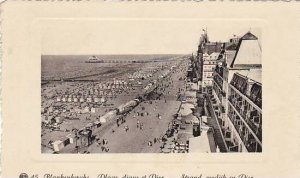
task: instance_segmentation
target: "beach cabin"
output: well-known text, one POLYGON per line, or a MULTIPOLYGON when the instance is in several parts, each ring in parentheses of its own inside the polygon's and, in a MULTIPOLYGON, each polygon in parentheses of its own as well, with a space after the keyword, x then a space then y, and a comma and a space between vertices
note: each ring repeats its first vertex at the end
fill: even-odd
POLYGON ((87 102, 92 102, 92 98, 90 97, 88 97, 87 100, 87 102))
POLYGON ((64 117, 58 117, 58 116, 54 118, 56 123, 58 123, 58 124, 62 123, 64 119, 62 118, 64 117))
POLYGON ((68 99, 68 102, 72 102, 72 98, 70 96, 68 99))
POLYGON ((95 89, 94 92, 95 95, 99 95, 99 93, 98 89, 95 89))
POLYGON ((75 134, 73 133, 71 133, 66 136, 69 140, 70 144, 73 144, 75 140, 75 134))
POLYGON ((106 101, 104 97, 103 96, 100 100, 101 103, 104 103, 106 101))
POLYGON ((52 143, 53 145, 54 151, 59 151, 64 148, 64 142, 60 140, 58 140, 52 143))
POLYGON ((97 103, 101 100, 97 97, 95 97, 94 100, 95 103, 97 103))
POLYGON ((84 108, 83 113, 89 113, 90 111, 89 107, 88 106, 84 108))
POLYGON ((80 114, 81 113, 81 109, 77 108, 76 109, 75 107, 74 112, 80 114))

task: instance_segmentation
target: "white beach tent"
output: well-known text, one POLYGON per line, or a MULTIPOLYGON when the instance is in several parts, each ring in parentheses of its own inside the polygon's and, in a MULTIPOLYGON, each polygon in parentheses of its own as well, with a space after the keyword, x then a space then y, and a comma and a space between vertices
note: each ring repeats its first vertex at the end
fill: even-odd
POLYGON ((60 140, 58 140, 52 143, 53 145, 54 151, 60 151, 63 147, 64 149, 64 143, 60 140))

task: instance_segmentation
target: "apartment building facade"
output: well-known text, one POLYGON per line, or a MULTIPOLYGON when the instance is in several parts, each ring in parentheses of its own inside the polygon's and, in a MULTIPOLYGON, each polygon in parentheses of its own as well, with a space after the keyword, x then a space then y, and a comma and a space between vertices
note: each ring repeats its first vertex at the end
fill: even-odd
POLYGON ((229 150, 233 152, 262 152, 262 90, 261 73, 262 69, 261 58, 261 48, 257 37, 249 32, 240 38, 237 44, 231 42, 225 45, 218 58, 216 67, 214 71, 212 84, 213 88, 213 101, 218 122, 222 130, 223 136, 229 150))

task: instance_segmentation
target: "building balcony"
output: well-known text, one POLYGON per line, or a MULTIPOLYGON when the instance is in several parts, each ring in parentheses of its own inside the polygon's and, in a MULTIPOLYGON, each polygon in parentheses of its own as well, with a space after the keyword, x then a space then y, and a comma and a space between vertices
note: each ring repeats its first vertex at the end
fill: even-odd
POLYGON ((241 113, 240 113, 244 119, 245 118, 247 117, 247 112, 248 114, 247 110, 243 109, 241 113))
POLYGON ((218 64, 215 69, 215 72, 219 75, 220 75, 221 78, 223 78, 223 67, 219 67, 218 64))
POLYGON ((261 142, 262 139, 262 130, 261 125, 255 123, 248 119, 246 119, 246 122, 253 131, 257 137, 258 137, 261 142))
POLYGON ((246 145, 247 150, 250 152, 257 152, 256 149, 256 143, 254 143, 246 145))
POLYGON ((220 107, 221 113, 225 113, 225 109, 223 105, 220 104, 220 107))
POLYGON ((254 107, 258 110, 261 111, 261 105, 262 107, 261 102, 262 100, 258 98, 256 98, 253 102, 253 98, 251 99, 252 98, 248 95, 245 94, 247 93, 243 93, 236 88, 234 86, 230 85, 231 91, 235 93, 235 95, 237 95, 241 98, 245 100, 247 100, 245 101, 254 107))
MULTIPOLYGON (((246 130, 249 129, 239 121, 241 119, 235 119, 231 116, 234 116, 229 114, 228 116, 233 125, 235 130, 238 134, 238 136, 243 144, 246 148, 248 152, 260 152, 261 150, 261 146, 253 136, 251 133, 246 134, 246 130)), ((231 148, 232 148, 235 144, 228 140, 226 140, 227 145, 230 151, 232 151, 231 148), (232 146, 230 146, 231 142, 234 145, 232 146)))
POLYGON ((229 141, 225 143, 228 145, 229 151, 230 152, 238 152, 238 145, 236 145, 233 143, 229 141))
MULTIPOLYGON (((232 112, 235 112, 240 119, 241 117, 241 121, 243 121, 244 122, 246 127, 248 127, 249 131, 253 133, 253 135, 255 135, 259 141, 262 141, 262 130, 260 125, 254 123, 250 120, 248 118, 246 114, 246 117, 243 117, 240 111, 242 110, 230 101, 229 102, 231 106, 235 111, 232 112)), ((231 120, 234 125, 236 125, 236 120, 232 120, 231 118, 231 120)), ((232 117, 228 112, 228 117, 230 118, 232 117)), ((239 132, 242 133, 243 135, 243 132, 239 132)))
POLYGON ((246 97, 250 100, 257 106, 260 108, 262 107, 262 100, 260 95, 259 94, 255 94, 253 93, 254 91, 249 92, 249 90, 247 93, 247 85, 243 85, 241 86, 239 85, 235 82, 230 82, 231 89, 232 88, 233 88, 241 94, 239 95, 242 95, 246 97))
POLYGON ((220 90, 221 91, 223 91, 223 82, 218 80, 214 77, 214 83, 216 83, 216 84, 220 90))
POLYGON ((228 148, 229 152, 237 152, 239 151, 238 146, 237 144, 233 142, 231 137, 232 133, 232 131, 228 128, 224 129, 222 129, 222 130, 226 144, 228 148))
POLYGON ((216 81, 217 84, 221 90, 222 91, 223 90, 222 87, 223 89, 222 84, 223 86, 222 82, 218 81, 216 81))
POLYGON ((250 128, 256 135, 259 139, 260 140, 262 139, 262 135, 261 124, 259 124, 260 120, 258 114, 256 110, 251 111, 257 113, 253 115, 252 115, 248 109, 248 108, 242 105, 242 101, 239 101, 239 99, 233 99, 233 98, 231 95, 229 98, 229 101, 234 108, 238 113, 244 120, 248 125, 250 128), (249 119, 252 118, 253 118, 253 120, 249 119))
MULTIPOLYGON (((226 142, 230 142, 231 140, 231 134, 232 134, 230 130, 227 128, 226 129, 222 129, 222 133, 223 131, 224 138, 226 142)), ((226 145, 229 146, 231 145, 226 145)))

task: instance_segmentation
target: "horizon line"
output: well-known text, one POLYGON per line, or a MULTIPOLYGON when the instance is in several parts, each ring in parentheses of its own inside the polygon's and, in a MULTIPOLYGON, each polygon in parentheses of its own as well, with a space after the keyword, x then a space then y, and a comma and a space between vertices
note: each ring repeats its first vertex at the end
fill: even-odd
POLYGON ((101 55, 188 55, 193 53, 127 53, 129 54, 41 54, 41 56, 50 55, 74 55, 72 56, 81 55, 89 55, 93 56, 94 55, 94 56, 101 55))

